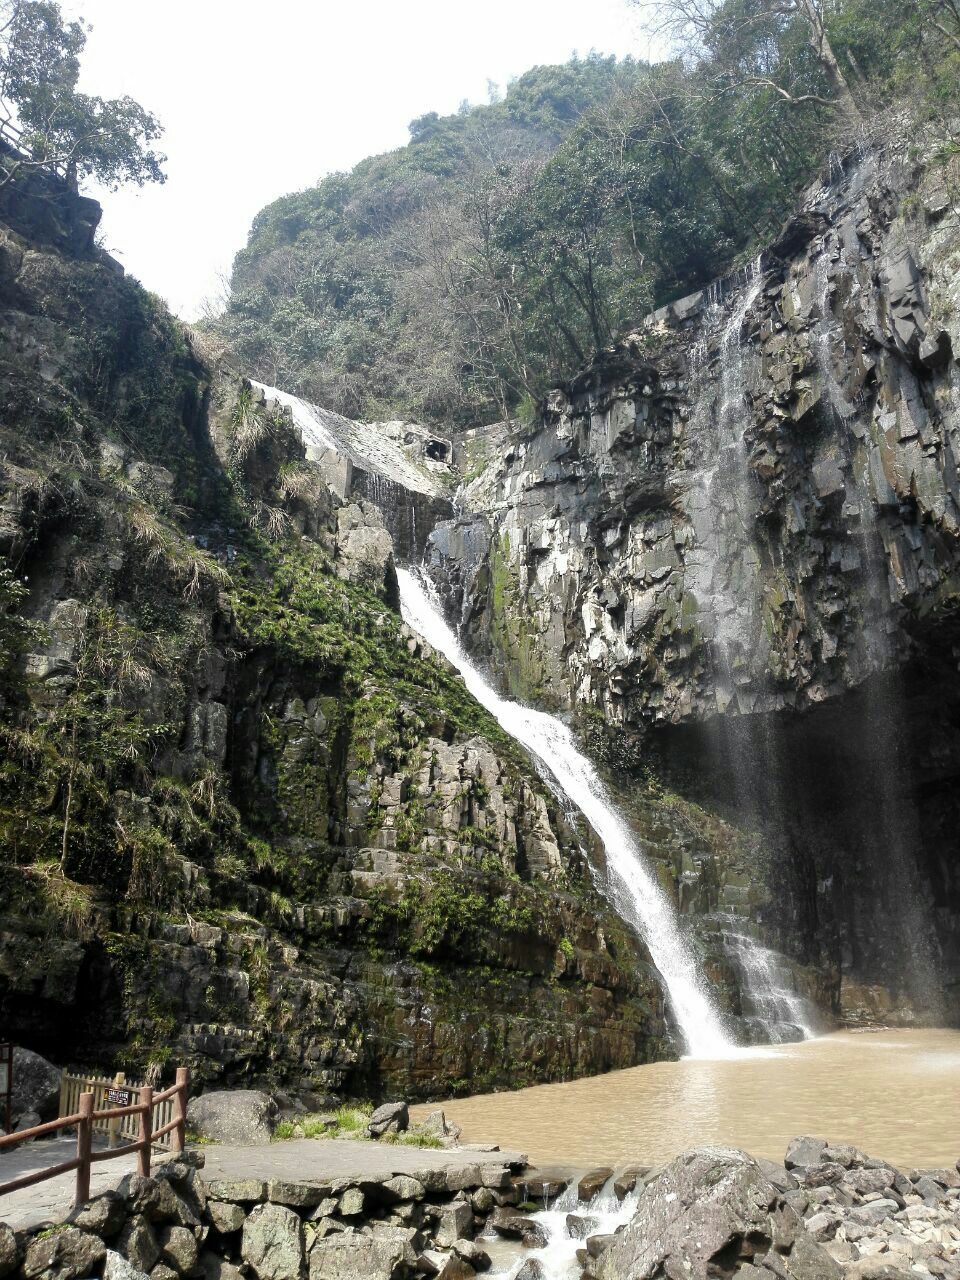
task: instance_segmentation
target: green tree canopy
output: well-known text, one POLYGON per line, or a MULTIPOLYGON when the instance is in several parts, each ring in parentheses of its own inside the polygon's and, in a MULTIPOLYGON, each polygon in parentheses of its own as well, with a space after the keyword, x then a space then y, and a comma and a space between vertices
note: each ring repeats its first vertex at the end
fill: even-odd
POLYGON ((56 0, 0 0, 0 117, 7 146, 0 153, 0 187, 31 168, 55 167, 75 182, 92 176, 111 190, 124 183, 163 182, 162 157, 151 146, 162 134, 157 119, 129 96, 109 100, 77 91, 81 58, 88 32, 81 20, 65 22, 56 0))

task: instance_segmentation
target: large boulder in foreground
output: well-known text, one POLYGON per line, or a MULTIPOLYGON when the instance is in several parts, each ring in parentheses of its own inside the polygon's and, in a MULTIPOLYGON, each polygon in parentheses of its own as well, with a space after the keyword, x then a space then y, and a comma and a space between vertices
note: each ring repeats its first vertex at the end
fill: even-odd
POLYGON ((58 1115, 62 1071, 36 1052, 17 1046, 13 1052, 13 1088, 11 1102, 11 1112, 15 1122, 28 1112, 36 1113, 43 1122, 54 1118, 58 1115))
POLYGON ((837 1263, 807 1236, 800 1219, 750 1156, 733 1148, 699 1148, 677 1157, 642 1194, 633 1221, 593 1263, 592 1274, 600 1280, 649 1280, 663 1276, 700 1280, 744 1272, 740 1280, 771 1280, 789 1275, 797 1280, 840 1280, 841 1272, 837 1263))
POLYGON ((271 1096, 259 1090, 225 1090, 208 1092, 190 1100, 187 1113, 188 1127, 209 1140, 228 1145, 241 1145, 269 1143, 276 1123, 277 1107, 271 1096))
POLYGON ((367 1128, 370 1136, 377 1138, 388 1132, 402 1132, 407 1130, 409 1125, 409 1114, 407 1104, 403 1101, 383 1104, 375 1110, 368 1121, 367 1128))

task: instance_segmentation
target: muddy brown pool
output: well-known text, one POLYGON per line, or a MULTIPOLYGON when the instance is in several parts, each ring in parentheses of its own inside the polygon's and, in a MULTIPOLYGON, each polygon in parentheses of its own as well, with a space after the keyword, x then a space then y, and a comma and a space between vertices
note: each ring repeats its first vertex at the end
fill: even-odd
MULTIPOLYGON (((440 1105, 464 1130, 462 1141, 493 1142, 527 1152, 532 1164, 579 1167, 633 1161, 657 1164, 692 1146, 716 1142, 740 1147, 755 1155, 782 1160, 788 1139, 804 1132, 855 1145, 902 1168, 917 1165, 952 1165, 960 1155, 960 1030, 886 1030, 874 1032, 840 1032, 798 1044, 747 1050, 733 1060, 661 1062, 576 1081, 445 1101, 440 1105)), ((412 1119, 423 1119, 437 1104, 411 1108, 412 1119)))

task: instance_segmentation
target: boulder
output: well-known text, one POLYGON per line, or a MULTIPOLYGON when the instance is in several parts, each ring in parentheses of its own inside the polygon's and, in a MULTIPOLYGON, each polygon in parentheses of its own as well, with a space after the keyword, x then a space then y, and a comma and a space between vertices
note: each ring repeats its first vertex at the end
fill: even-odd
POLYGON ((521 1240, 526 1247, 539 1248, 546 1246, 547 1241, 543 1229, 536 1221, 513 1210, 497 1208, 488 1220, 487 1226, 505 1238, 521 1240))
POLYGON ((408 1129, 409 1123, 409 1114, 407 1104, 403 1102, 385 1103, 377 1108, 371 1116, 367 1126, 369 1134, 373 1137, 378 1137, 388 1132, 402 1132, 408 1129))
POLYGON ((478 1244, 474 1241, 459 1238, 452 1246, 452 1251, 459 1257, 470 1264, 477 1271, 485 1271, 491 1267, 491 1259, 489 1254, 478 1244))
POLYGON ((359 1187, 348 1187, 339 1198, 338 1209, 342 1217, 353 1217, 361 1215, 364 1211, 366 1203, 366 1198, 363 1190, 359 1187))
POLYGON ((525 1189, 525 1199, 532 1202, 541 1201, 548 1205, 553 1200, 562 1195, 568 1185, 566 1181, 548 1177, 522 1178, 522 1184, 525 1189))
POLYGON ((787 1169, 802 1168, 809 1168, 819 1164, 828 1145, 824 1140, 810 1136, 803 1136, 792 1139, 788 1146, 784 1162, 787 1169))
POLYGON ((75 1227, 68 1227, 49 1235, 35 1237, 27 1247, 22 1269, 25 1280, 76 1280, 80 1277, 90 1276, 99 1266, 106 1254, 106 1247, 99 1237, 84 1232, 75 1227))
POLYGON ((864 1168, 854 1168, 849 1170, 844 1174, 842 1182, 844 1187, 861 1195, 882 1191, 893 1185, 897 1172, 891 1168, 868 1169, 864 1168))
POLYGON ((203 1206, 187 1185, 174 1186, 174 1181, 157 1176, 156 1185, 157 1199, 150 1215, 154 1222, 175 1223, 181 1226, 196 1227, 201 1225, 203 1206))
POLYGON ((946 1191, 939 1181, 932 1177, 926 1175, 917 1179, 913 1185, 914 1192, 922 1197, 926 1202, 936 1202, 946 1198, 946 1191))
POLYGON ((30 1109, 17 1116, 14 1126, 14 1132, 23 1132, 37 1127, 43 1122, 40 1114, 37 1110, 30 1109))
POLYGON ((117 1242, 118 1251, 140 1271, 149 1272, 158 1261, 160 1254, 160 1249, 154 1230, 143 1214, 133 1214, 122 1229, 117 1242))
POLYGON ((147 1280, 147 1273, 140 1270, 119 1253, 108 1249, 106 1255, 103 1271, 103 1280, 147 1280))
POLYGON ((520 1269, 516 1274, 514 1280, 547 1280, 547 1274, 541 1262, 535 1258, 530 1258, 525 1261, 520 1269))
POLYGON ((205 1250, 200 1253, 198 1261, 198 1268, 202 1273, 204 1280, 244 1280, 242 1272, 234 1265, 210 1250, 205 1250))
POLYGON ((414 1178, 402 1175, 398 1175, 386 1181, 377 1188, 378 1193, 389 1203, 408 1201, 421 1201, 425 1195, 425 1189, 422 1183, 414 1178))
POLYGON ((268 1094, 258 1090, 221 1090, 208 1092, 190 1100, 187 1113, 188 1126, 206 1139, 227 1145, 242 1145, 268 1143, 272 1137, 277 1111, 274 1101, 268 1094))
POLYGON ((849 1169, 861 1166, 866 1162, 867 1158, 861 1150, 849 1144, 829 1144, 823 1153, 823 1159, 830 1162, 839 1164, 849 1169))
POLYGON ((110 1239, 119 1233, 127 1221, 125 1203, 116 1192, 110 1191, 91 1200, 73 1211, 68 1218, 70 1224, 96 1235, 105 1240, 110 1239))
POLYGON ((304 1244, 302 1224, 297 1214, 285 1206, 268 1203, 255 1205, 243 1225, 241 1243, 241 1255, 261 1280, 299 1280, 304 1262, 304 1244))
POLYGON ((243 1179, 211 1179, 206 1184, 208 1194, 215 1199, 245 1203, 251 1203, 265 1200, 267 1195, 267 1182, 254 1178, 243 1179))
POLYGON ((221 1234, 227 1234, 241 1229, 246 1216, 245 1211, 241 1205, 228 1202, 213 1200, 208 1200, 207 1207, 207 1213, 214 1228, 221 1234))
POLYGON ((618 1172, 613 1184, 614 1193, 618 1201, 622 1200, 635 1189, 638 1182, 651 1172, 651 1166, 643 1165, 631 1165, 625 1167, 618 1172))
POLYGON ((950 362, 953 354, 950 334, 945 330, 940 330, 929 333, 920 344, 918 351, 918 358, 921 364, 928 370, 937 370, 942 368, 950 362))
POLYGON ((455 1200, 441 1208, 434 1234, 435 1243, 441 1247, 449 1247, 473 1230, 473 1213, 469 1202, 455 1200))
POLYGON ((943 1188, 960 1187, 960 1161, 958 1161, 955 1169, 943 1168, 919 1169, 912 1169, 909 1178, 911 1183, 916 1183, 925 1177, 940 1183, 943 1188))
POLYGON ((39 1115, 38 1123, 57 1118, 62 1074, 60 1069, 37 1053, 23 1047, 15 1047, 13 1053, 13 1087, 11 1099, 11 1115, 23 1118, 28 1111, 39 1115))
POLYGON ((117 1193, 126 1203, 128 1212, 152 1218, 159 1206, 160 1192, 155 1180, 135 1173, 124 1175, 118 1185, 117 1193))
POLYGON ((485 1214, 489 1213, 496 1204, 494 1193, 490 1188, 481 1187, 472 1193, 471 1198, 471 1203, 474 1210, 480 1213, 485 1214))
POLYGON ((446 1253, 435 1250, 426 1250, 417 1259, 418 1269, 431 1276, 437 1277, 437 1280, 470 1280, 476 1273, 472 1265, 453 1253, 446 1253))
POLYGON ((197 1238, 191 1230, 183 1226, 171 1226, 162 1229, 157 1237, 161 1252, 161 1261, 181 1275, 188 1275, 197 1264, 198 1252, 197 1238))
POLYGON ((613 1175, 613 1169, 609 1167, 600 1167, 589 1172, 581 1178, 578 1184, 578 1199, 585 1202, 591 1200, 602 1190, 606 1183, 613 1175))
POLYGON ((838 1265, 806 1235, 796 1215, 750 1156, 731 1148, 704 1148, 685 1153, 672 1162, 642 1194, 633 1220, 600 1255, 594 1267, 598 1280, 647 1280, 656 1274, 681 1275, 687 1280, 707 1280, 708 1275, 733 1271, 745 1263, 760 1263, 768 1253, 774 1273, 783 1267, 798 1280, 813 1280, 819 1265, 822 1280, 840 1275, 838 1265), (796 1259, 803 1271, 794 1271, 792 1254, 799 1240, 804 1243, 796 1259))
POLYGON ((605 1233, 588 1237, 585 1243, 587 1255, 591 1258, 598 1258, 615 1242, 617 1238, 615 1233, 605 1233))
POLYGON ((4 1277, 14 1270, 19 1260, 19 1251, 16 1237, 12 1229, 5 1223, 0 1222, 0 1277, 4 1277))
POLYGON ((596 1231, 599 1224, 599 1219, 571 1213, 566 1215, 565 1223, 568 1236, 572 1239, 585 1240, 596 1231))
POLYGON ((781 1192, 796 1190, 800 1185, 797 1179, 782 1165, 760 1158, 757 1162, 765 1177, 781 1192))
POLYGON ((845 1171, 842 1165, 829 1162, 822 1162, 817 1165, 805 1168, 799 1168, 804 1185, 811 1188, 837 1185, 843 1180, 845 1171))
POLYGON ((284 1204, 296 1208, 315 1208, 328 1198, 330 1193, 330 1183, 290 1182, 285 1180, 275 1179, 267 1183, 267 1199, 274 1203, 284 1204))
POLYGON ((417 1256, 408 1240, 399 1236, 374 1235, 367 1236, 351 1231, 343 1231, 315 1241, 309 1255, 309 1280, 392 1280, 394 1274, 404 1267, 412 1269, 415 1265, 417 1256))
POLYGON ((438 1110, 429 1114, 426 1120, 418 1127, 424 1133, 438 1138, 446 1144, 454 1145, 462 1134, 462 1127, 454 1122, 447 1119, 443 1110, 438 1110))

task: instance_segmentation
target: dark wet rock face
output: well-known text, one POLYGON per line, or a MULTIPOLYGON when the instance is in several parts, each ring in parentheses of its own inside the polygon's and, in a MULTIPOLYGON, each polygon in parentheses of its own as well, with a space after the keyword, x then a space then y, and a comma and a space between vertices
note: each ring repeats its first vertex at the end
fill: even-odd
MULTIPOLYGON (((750 916, 768 941, 817 975, 821 1008, 852 1023, 953 1018, 941 995, 960 971, 960 882, 955 779, 960 768, 956 674, 957 571, 960 566, 960 384, 955 357, 960 345, 955 259, 960 237, 938 194, 952 188, 954 163, 934 155, 919 163, 893 145, 887 153, 853 156, 829 185, 814 189, 776 244, 742 273, 666 308, 549 398, 539 424, 509 441, 464 494, 465 513, 433 535, 432 564, 469 643, 491 661, 515 696, 575 712, 596 744, 606 732, 606 760, 630 789, 651 768, 667 787, 759 832, 764 864, 749 868, 750 916)), ((742 909, 716 880, 675 864, 672 872, 681 909, 712 917, 742 909)))

